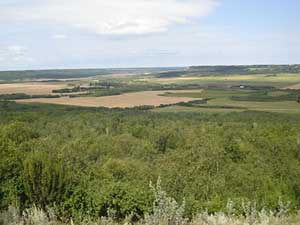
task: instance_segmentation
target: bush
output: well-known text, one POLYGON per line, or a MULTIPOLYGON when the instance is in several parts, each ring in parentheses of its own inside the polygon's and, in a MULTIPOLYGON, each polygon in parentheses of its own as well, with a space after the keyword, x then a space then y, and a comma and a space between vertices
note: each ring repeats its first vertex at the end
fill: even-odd
POLYGON ((44 209, 47 206, 52 206, 55 204, 62 204, 67 197, 68 191, 70 187, 70 181, 68 177, 68 173, 65 168, 64 163, 52 156, 47 153, 41 152, 32 152, 24 161, 23 178, 26 196, 27 196, 31 204, 36 204, 44 209))

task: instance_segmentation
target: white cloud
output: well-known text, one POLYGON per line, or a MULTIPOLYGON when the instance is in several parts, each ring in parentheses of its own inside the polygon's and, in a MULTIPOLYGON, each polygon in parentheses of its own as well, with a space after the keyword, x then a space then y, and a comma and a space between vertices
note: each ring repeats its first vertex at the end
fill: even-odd
POLYGON ((135 50, 129 51, 129 55, 133 56, 148 57, 158 57, 172 56, 176 56, 180 55, 180 52, 178 51, 167 50, 159 49, 147 49, 145 50, 139 51, 135 50))
POLYGON ((67 35, 61 34, 55 34, 50 37, 53 39, 67 39, 68 38, 67 35))
POLYGON ((18 45, 12 45, 8 46, 0 46, 0 61, 3 62, 32 62, 34 59, 28 56, 28 52, 27 54, 28 49, 27 47, 18 45))
POLYGON ((26 54, 27 48, 23 46, 15 45, 10 45, 12 46, 8 46, 7 49, 9 52, 13 54, 18 56, 22 56, 26 54))
POLYGON ((133 34, 145 34, 165 31, 170 27, 177 24, 183 24, 191 22, 194 19, 207 15, 218 5, 217 0, 44 0, 42 1, 34 1, 34 4, 19 3, 14 6, 0 6, 1 15, 0 16, 0 23, 6 21, 17 21, 22 22, 26 21, 43 23, 45 24, 64 25, 80 28, 99 34, 110 34, 114 35, 133 34))

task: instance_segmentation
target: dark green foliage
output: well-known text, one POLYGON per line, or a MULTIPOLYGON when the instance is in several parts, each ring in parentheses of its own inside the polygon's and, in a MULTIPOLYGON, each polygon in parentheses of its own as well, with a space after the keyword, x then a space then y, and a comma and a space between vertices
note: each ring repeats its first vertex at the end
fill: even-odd
POLYGON ((178 77, 191 73, 188 71, 173 71, 169 72, 164 72, 160 73, 157 75, 155 76, 158 78, 167 78, 178 77))
POLYGON ((2 80, 31 79, 48 78, 52 79, 65 78, 71 78, 86 77, 104 74, 108 74, 111 73, 107 70, 103 69, 81 69, 83 70, 77 69, 79 70, 37 70, 17 71, 4 71, 0 72, 0 79, 2 80))
POLYGON ((79 86, 78 86, 71 88, 67 88, 55 90, 51 91, 54 93, 74 93, 78 92, 85 91, 88 89, 86 88, 82 88, 79 86))
POLYGON ((0 101, 13 100, 25 99, 40 98, 57 98, 61 96, 57 95, 30 95, 22 93, 18 93, 14 94, 4 94, 0 95, 0 101))
POLYGON ((271 91, 275 89, 275 88, 271 86, 255 85, 256 86, 252 85, 239 85, 237 86, 232 86, 231 89, 236 90, 249 90, 264 91, 271 91))
POLYGON ((1 208, 5 208, 9 205, 17 205, 22 208, 32 204, 42 207, 52 206, 64 216, 76 218, 84 214, 97 217, 112 213, 117 219, 125 217, 128 213, 133 212, 137 218, 152 210, 153 194, 149 187, 149 181, 156 181, 160 176, 163 188, 173 197, 181 203, 184 198, 186 202, 186 214, 191 215, 206 207, 211 212, 223 210, 229 198, 239 205, 244 201, 256 201, 259 208, 263 206, 275 209, 280 198, 285 201, 291 201, 293 209, 300 209, 300 119, 298 115, 294 115, 257 112, 208 114, 180 113, 176 114, 162 113, 153 113, 136 109, 124 109, 85 108, 45 105, 23 105, 10 102, 5 105, 0 104, 0 196, 1 208))
POLYGON ((161 72, 153 75, 158 78, 169 78, 187 76, 213 76, 224 75, 241 74, 245 75, 262 74, 268 74, 267 77, 275 77, 281 73, 300 73, 300 65, 242 65, 240 66, 192 66, 188 68, 175 70, 176 71, 161 72))
POLYGON ((120 95, 124 93, 147 91, 179 90, 183 90, 192 89, 192 90, 201 88, 203 87, 199 84, 145 84, 137 84, 117 83, 119 84, 115 84, 109 88, 107 86, 103 85, 96 85, 84 88, 78 87, 56 90, 52 92, 57 93, 70 93, 74 92, 74 93, 82 91, 89 91, 89 93, 80 94, 72 96, 73 97, 88 96, 98 97, 105 96, 120 95))
POLYGON ((273 92, 264 91, 254 92, 248 95, 240 96, 232 96, 231 98, 232 100, 241 101, 256 101, 269 102, 288 101, 297 101, 299 100, 300 90, 289 90, 284 92, 287 94, 276 96, 269 95, 273 92))
POLYGON ((24 186, 22 176, 22 171, 23 167, 22 163, 26 154, 30 149, 30 142, 39 137, 39 134, 36 132, 25 123, 19 122, 13 122, 7 125, 1 126, 0 133, 0 177, 1 177, 0 184, 0 196, 1 208, 13 203, 23 204, 26 198, 24 190, 24 186))
POLYGON ((40 206, 44 208, 47 206, 55 204, 60 204, 64 202, 64 198, 67 193, 69 189, 70 182, 68 179, 68 175, 69 171, 65 167, 63 162, 52 155, 43 151, 29 153, 23 163, 23 171, 22 175, 24 182, 25 193, 29 200, 31 204, 35 204, 40 206))
POLYGON ((260 74, 271 73, 274 74, 270 76, 276 76, 276 73, 299 73, 300 71, 300 65, 248 65, 250 66, 246 65, 245 66, 241 65, 242 66, 193 66, 189 68, 190 73, 191 72, 196 72, 208 75, 211 74, 260 74))

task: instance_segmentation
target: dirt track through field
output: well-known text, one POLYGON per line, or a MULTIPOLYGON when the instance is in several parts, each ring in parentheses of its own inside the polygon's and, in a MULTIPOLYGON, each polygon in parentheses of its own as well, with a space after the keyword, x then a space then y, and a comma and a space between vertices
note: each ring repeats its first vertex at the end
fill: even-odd
POLYGON ((147 105, 158 106, 161 104, 173 104, 181 102, 188 102, 193 100, 197 100, 197 98, 179 97, 175 97, 159 96, 167 92, 177 93, 182 92, 180 93, 195 92, 201 92, 201 90, 182 90, 180 91, 146 91, 142 92, 128 93, 120 95, 113 96, 97 97, 81 97, 71 98, 67 97, 55 98, 43 98, 33 99, 19 100, 16 102, 30 103, 34 102, 43 103, 59 104, 68 105, 79 106, 92 107, 123 108, 130 107, 147 105))

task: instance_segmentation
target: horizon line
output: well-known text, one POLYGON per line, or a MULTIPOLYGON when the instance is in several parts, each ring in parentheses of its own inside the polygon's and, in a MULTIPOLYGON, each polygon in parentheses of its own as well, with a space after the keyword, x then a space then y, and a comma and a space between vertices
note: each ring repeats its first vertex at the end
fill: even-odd
POLYGON ((167 68, 171 69, 181 68, 202 67, 219 67, 223 66, 227 67, 234 66, 300 66, 300 63, 296 63, 287 64, 289 63, 275 64, 268 64, 262 63, 260 64, 206 64, 200 65, 180 66, 155 66, 127 67, 86 67, 70 68, 72 67, 66 68, 48 68, 28 69, 16 69, 0 70, 0 72, 16 72, 37 71, 44 71, 63 70, 128 70, 149 69, 162 69, 167 68))

